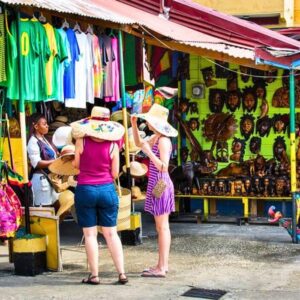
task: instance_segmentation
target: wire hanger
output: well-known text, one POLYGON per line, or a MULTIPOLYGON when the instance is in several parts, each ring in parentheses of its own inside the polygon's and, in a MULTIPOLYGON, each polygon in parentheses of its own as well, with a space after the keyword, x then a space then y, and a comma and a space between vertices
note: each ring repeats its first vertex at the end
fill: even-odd
POLYGON ((77 32, 82 33, 82 31, 78 22, 76 20, 76 23, 73 29, 76 33, 77 30, 77 32))
POLYGON ((47 21, 45 17, 41 11, 39 18, 39 21, 42 23, 46 23, 47 21))
POLYGON ((65 28, 69 28, 69 24, 66 19, 67 18, 65 18, 61 28, 64 29, 65 28))
POLYGON ((92 36, 93 34, 93 28, 90 23, 89 25, 88 23, 88 26, 86 32, 87 33, 91 34, 92 36))
POLYGON ((115 37, 113 29, 111 29, 109 35, 107 36, 111 37, 115 37))

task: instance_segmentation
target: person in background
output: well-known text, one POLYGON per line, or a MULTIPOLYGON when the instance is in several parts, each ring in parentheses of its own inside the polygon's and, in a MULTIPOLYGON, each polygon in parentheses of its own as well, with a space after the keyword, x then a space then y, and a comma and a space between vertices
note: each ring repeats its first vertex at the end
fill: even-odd
POLYGON ((144 270, 142 274, 143 277, 165 277, 168 270, 168 264, 171 239, 171 235, 169 227, 169 215, 175 208, 174 187, 168 173, 169 162, 172 150, 172 144, 170 138, 178 135, 177 131, 168 122, 168 118, 169 110, 158 104, 154 104, 151 108, 148 113, 144 114, 132 115, 131 120, 135 144, 139 147, 141 147, 143 152, 150 158, 149 170, 149 174, 146 197, 145 204, 145 210, 154 216, 156 228, 158 235, 158 243, 159 253, 157 265, 144 270), (137 121, 138 117, 146 120, 149 129, 155 133, 146 141, 141 139, 138 132, 137 121), (161 178, 167 186, 159 198, 152 194, 155 186, 161 178))
POLYGON ((27 149, 28 154, 31 166, 30 178, 32 183, 33 197, 33 201, 35 206, 52 206, 58 198, 58 195, 52 187, 49 182, 47 178, 47 174, 49 173, 48 167, 57 157, 57 149, 44 137, 48 133, 49 127, 47 121, 43 115, 37 114, 33 114, 31 120, 32 118, 31 127, 31 135, 28 142, 27 149))
POLYGON ((110 111, 106 108, 94 106, 90 117, 71 124, 73 136, 76 140, 74 166, 80 170, 77 180, 77 186, 75 190, 75 206, 79 225, 83 230, 85 241, 85 246, 89 267, 91 272, 88 278, 83 279, 82 283, 95 285, 100 283, 98 271, 98 245, 97 238, 98 230, 97 226, 101 226, 104 237, 116 268, 119 275, 117 283, 124 284, 128 282, 124 268, 124 261, 122 245, 119 237, 117 233, 117 219, 119 202, 114 183, 119 174, 119 150, 117 142, 123 137, 125 129, 122 125, 116 122, 110 121, 110 111))

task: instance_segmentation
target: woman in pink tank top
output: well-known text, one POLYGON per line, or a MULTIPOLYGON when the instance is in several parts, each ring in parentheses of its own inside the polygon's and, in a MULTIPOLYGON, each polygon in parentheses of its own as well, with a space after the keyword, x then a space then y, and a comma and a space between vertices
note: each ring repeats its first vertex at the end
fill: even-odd
POLYGON ((119 276, 118 283, 122 284, 126 284, 128 280, 125 274, 122 244, 116 230, 119 201, 114 184, 114 179, 118 177, 119 171, 119 149, 117 143, 122 137, 124 133, 124 127, 118 123, 109 121, 110 113, 108 109, 94 106, 91 117, 75 122, 71 124, 73 135, 76 139, 74 166, 80 170, 78 177, 78 183, 75 192, 75 204, 78 221, 78 225, 82 227, 85 239, 85 246, 89 267, 91 272, 88 278, 81 280, 85 284, 100 284, 98 269, 98 245, 97 238, 98 230, 97 226, 101 226, 103 234, 119 276))
POLYGON ((172 149, 171 137, 177 136, 177 132, 168 122, 168 109, 155 103, 151 108, 147 114, 133 115, 131 119, 135 143, 138 147, 142 147, 143 152, 148 156, 150 160, 146 199, 145 204, 145 211, 151 213, 154 217, 158 238, 159 257, 156 266, 148 268, 143 271, 141 276, 146 277, 165 277, 168 270, 168 263, 171 240, 171 235, 169 227, 169 214, 175 210, 175 206, 174 187, 168 173, 168 169, 169 161, 172 149), (137 117, 146 120, 148 127, 154 133, 148 141, 142 141, 138 133, 137 122, 137 117), (163 180, 166 187, 159 197, 153 191, 158 181, 163 180))

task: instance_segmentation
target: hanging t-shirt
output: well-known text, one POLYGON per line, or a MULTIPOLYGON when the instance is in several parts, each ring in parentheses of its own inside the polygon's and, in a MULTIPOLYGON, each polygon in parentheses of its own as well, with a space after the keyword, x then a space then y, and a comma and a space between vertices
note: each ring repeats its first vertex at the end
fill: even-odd
POLYGON ((94 66, 94 97, 101 98, 103 94, 103 75, 102 56, 102 49, 101 49, 98 37, 94 34, 93 38, 94 66))
POLYGON ((75 97, 75 61, 78 61, 80 52, 76 36, 73 30, 69 28, 66 31, 70 49, 70 54, 71 58, 68 66, 66 67, 64 75, 64 95, 65 99, 74 99, 75 97))
POLYGON ((75 99, 65 99, 65 107, 82 108, 86 108, 87 92, 87 73, 88 67, 91 63, 91 59, 88 41, 86 34, 77 32, 75 33, 79 48, 80 55, 79 60, 75 62, 75 99))
MULTIPOLYGON (((38 45, 33 26, 32 22, 28 19, 20 19, 20 34, 21 38, 20 40, 22 72, 20 75, 22 79, 21 82, 21 87, 22 95, 23 99, 29 101, 33 101, 35 92, 34 93, 35 72, 34 74, 35 66, 35 60, 38 56, 38 45)), ((17 39, 16 21, 12 21, 12 27, 11 32, 15 40, 17 39)), ((17 63, 14 68, 18 68, 17 63)), ((12 83, 13 85, 18 83, 12 83)), ((8 84, 11 85, 11 83, 8 84)))
POLYGON ((52 83, 53 75, 53 66, 54 58, 57 54, 58 53, 57 49, 57 45, 55 37, 54 29, 52 25, 48 23, 47 23, 43 25, 46 31, 47 36, 50 50, 50 57, 47 63, 46 64, 46 80, 47 92, 47 96, 52 99, 53 89, 53 81, 52 83))
POLYGON ((88 103, 94 104, 94 67, 95 63, 94 44, 94 35, 89 33, 87 33, 88 51, 89 51, 90 61, 88 65, 87 66, 87 94, 86 99, 88 103))
POLYGON ((56 29, 54 28, 55 37, 57 46, 57 54, 54 59, 53 68, 53 80, 52 84, 53 88, 53 93, 52 95, 53 99, 63 102, 64 101, 63 86, 63 81, 65 66, 68 65, 69 61, 68 60, 70 55, 70 51, 68 42, 66 34, 62 29, 56 29))
POLYGON ((0 14, 0 85, 5 86, 6 84, 7 77, 6 76, 6 63, 5 59, 6 55, 6 48, 5 29, 4 23, 5 19, 4 14, 0 14))
POLYGON ((17 27, 13 26, 12 25, 11 31, 10 31, 7 20, 7 16, 6 14, 5 21, 7 36, 7 44, 6 42, 7 50, 7 93, 6 95, 8 99, 14 100, 19 99, 19 79, 18 58, 18 51, 17 47, 16 38, 15 38, 17 35, 15 31, 17 27))
POLYGON ((34 101, 39 101, 48 99, 47 98, 46 72, 46 63, 48 62, 50 55, 50 50, 46 33, 44 26, 35 18, 30 20, 33 27, 35 39, 37 44, 37 49, 38 57, 34 61, 34 101))
POLYGON ((103 56, 102 61, 103 61, 104 79, 104 92, 103 97, 112 97, 113 95, 113 90, 112 69, 112 63, 115 59, 115 56, 112 47, 112 42, 111 37, 110 37, 106 35, 102 35, 101 37, 102 43, 103 49, 102 47, 103 52, 103 56))
POLYGON ((119 74, 119 69, 118 40, 115 36, 109 39, 111 39, 111 49, 108 50, 111 51, 111 58, 110 60, 108 56, 109 61, 108 63, 109 67, 109 71, 106 78, 107 87, 109 87, 109 92, 112 94, 108 95, 104 95, 104 98, 106 102, 115 102, 119 100, 120 99, 119 74))

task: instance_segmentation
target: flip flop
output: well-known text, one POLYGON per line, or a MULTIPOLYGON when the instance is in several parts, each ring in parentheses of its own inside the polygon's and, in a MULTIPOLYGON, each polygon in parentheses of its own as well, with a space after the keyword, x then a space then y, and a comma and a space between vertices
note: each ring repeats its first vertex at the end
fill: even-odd
MULTIPOLYGON (((148 268, 147 268, 142 271, 143 273, 146 272, 152 271, 156 269, 157 268, 152 267, 154 268, 150 267, 148 268)), ((168 272, 168 270, 165 270, 166 275, 168 272)))
POLYGON ((146 272, 144 272, 140 275, 143 277, 160 278, 164 278, 167 276, 163 274, 161 274, 150 270, 146 272))

